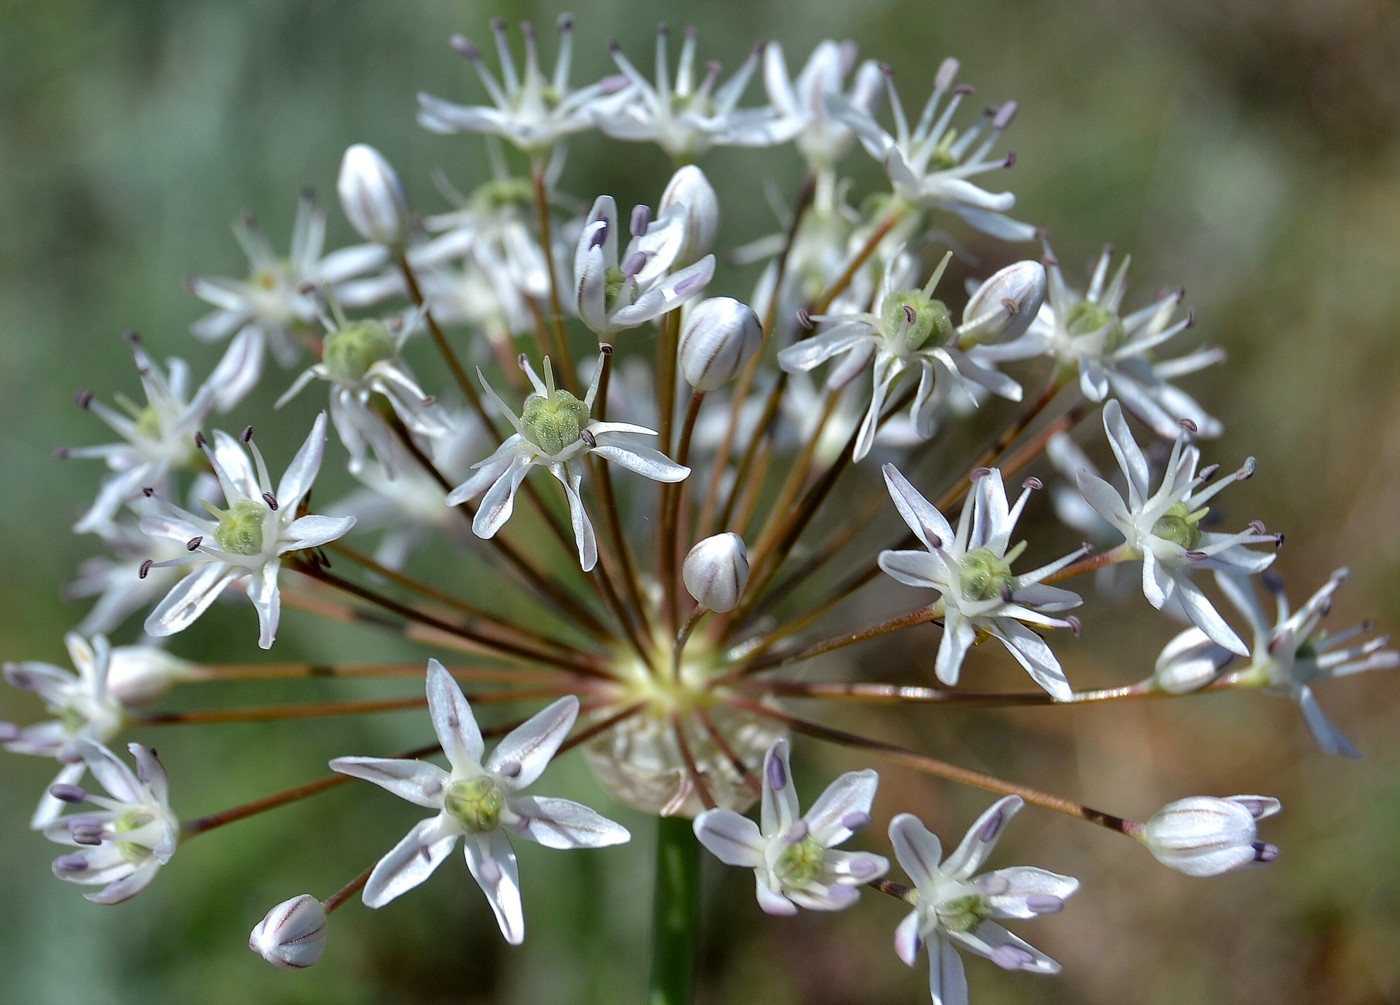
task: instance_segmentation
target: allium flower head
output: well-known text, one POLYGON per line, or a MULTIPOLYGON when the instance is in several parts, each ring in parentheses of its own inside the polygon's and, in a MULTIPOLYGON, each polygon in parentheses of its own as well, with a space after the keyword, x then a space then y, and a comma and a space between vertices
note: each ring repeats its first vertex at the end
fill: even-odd
POLYGON ((246 592, 258 613, 260 629, 259 646, 270 649, 276 635, 280 614, 280 598, 277 579, 283 555, 319 547, 344 535, 354 524, 354 518, 297 514, 321 466, 326 435, 326 415, 321 412, 307 438, 285 472, 274 494, 265 462, 249 431, 240 441, 219 430, 215 432, 213 445, 200 441, 223 489, 225 508, 205 502, 210 517, 200 517, 167 503, 163 512, 142 518, 141 529, 151 536, 186 541, 187 555, 160 564, 167 566, 196 565, 147 616, 145 632, 156 637, 176 634, 191 625, 231 583, 246 577, 246 592))
POLYGON ((104 886, 102 890, 84 896, 99 904, 116 904, 137 894, 153 880, 158 869, 170 860, 178 844, 180 824, 168 805, 168 776, 153 750, 133 742, 128 748, 137 762, 134 773, 105 746, 85 740, 77 740, 75 745, 87 768, 109 794, 104 797, 90 794, 73 786, 54 786, 63 802, 90 802, 101 809, 72 814, 49 822, 43 830, 47 839, 79 849, 55 859, 52 870, 58 878, 81 884, 104 886))
POLYGON ((956 533, 938 510, 890 463, 882 468, 889 492, 902 518, 925 547, 923 551, 881 551, 879 568, 905 585, 938 590, 941 594, 944 626, 935 666, 937 680, 950 685, 957 683, 965 654, 980 634, 997 638, 1040 686, 1055 697, 1066 701, 1073 692, 1050 646, 1026 624, 1052 628, 1076 628, 1076 621, 1049 616, 1081 605, 1081 597, 1069 591, 1041 584, 1042 580, 1084 554, 1081 550, 1028 573, 1013 575, 1009 567, 1025 548, 1025 542, 1010 546, 1011 534, 1033 487, 1028 484, 1014 505, 1009 506, 1000 472, 989 468, 976 481, 972 497, 963 507, 956 533))
POLYGON ((435 660, 428 661, 427 696, 432 723, 451 770, 421 761, 367 757, 340 757, 329 762, 334 771, 368 780, 411 802, 440 812, 416 825, 375 867, 363 890, 364 903, 378 908, 426 881, 462 838, 468 867, 490 903, 504 937, 515 945, 524 939, 524 923, 516 857, 507 836, 511 834, 556 849, 604 847, 629 841, 631 835, 620 825, 573 801, 518 794, 538 779, 574 724, 579 701, 571 695, 561 698, 506 735, 487 759, 481 733, 466 698, 445 668, 435 660))
POLYGON ((1282 539, 1256 526, 1239 533, 1225 534, 1201 530, 1201 522, 1209 511, 1205 504, 1225 487, 1254 473, 1253 457, 1238 470, 1214 481, 1215 465, 1196 473, 1200 450, 1189 443, 1184 432, 1177 437, 1158 491, 1150 492, 1148 464, 1115 399, 1104 406, 1103 421, 1110 443, 1128 484, 1126 498, 1104 480, 1088 472, 1079 472, 1078 483, 1086 501, 1123 535, 1130 556, 1143 559, 1142 589, 1150 604, 1159 609, 1174 595, 1192 622, 1213 641, 1234 653, 1245 655, 1249 650, 1188 576, 1195 570, 1212 569, 1247 575, 1262 572, 1276 556, 1248 549, 1249 544, 1278 544, 1282 539))
POLYGON ((895 951, 906 964, 913 965, 920 948, 928 948, 931 994, 934 1005, 964 1005, 967 1000, 967 983, 958 948, 987 958, 1005 969, 1051 974, 1059 972, 1060 965, 990 919, 1025 919, 1062 910, 1065 899, 1078 889, 1078 880, 1033 867, 1014 867, 973 875, 994 848, 1007 821, 1023 806, 1021 797, 1007 796, 993 804, 970 828, 958 848, 943 861, 940 841, 911 813, 894 817, 888 831, 897 859, 915 886, 908 898, 915 908, 896 929, 895 951))
POLYGON ((889 862, 879 855, 832 850, 870 822, 870 810, 879 780, 873 769, 847 773, 832 782, 804 816, 800 811, 790 769, 787 739, 778 739, 769 750, 764 762, 760 825, 727 808, 710 809, 694 818, 694 832, 699 842, 726 864, 755 870, 758 902, 767 914, 794 915, 800 907, 817 910, 839 910, 856 903, 861 886, 886 874, 889 862))
POLYGON ((659 482, 681 482, 689 473, 689 468, 675 463, 655 449, 634 442, 636 435, 656 435, 654 430, 628 423, 589 421, 598 386, 605 355, 601 356, 590 387, 582 402, 568 391, 555 387, 549 358, 545 358, 543 381, 522 356, 521 364, 535 389, 518 417, 478 374, 487 393, 516 429, 490 457, 473 466, 477 473, 447 494, 447 505, 455 506, 486 493, 473 520, 473 532, 489 540, 510 519, 517 489, 532 467, 543 466, 560 482, 566 494, 582 569, 589 572, 597 562, 597 540, 579 494, 583 471, 582 459, 588 452, 659 482))

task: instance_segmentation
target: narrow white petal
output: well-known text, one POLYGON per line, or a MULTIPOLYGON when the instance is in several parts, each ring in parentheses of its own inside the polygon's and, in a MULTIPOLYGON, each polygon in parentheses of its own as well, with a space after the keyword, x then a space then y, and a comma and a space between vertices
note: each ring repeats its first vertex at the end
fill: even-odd
POLYGON ((524 922, 516 857, 506 836, 497 830, 487 833, 467 836, 464 849, 467 865, 491 906, 503 935, 510 944, 520 944, 524 937, 524 922))
POLYGON ((631 836, 626 828, 579 803, 557 798, 518 796, 508 799, 508 806, 522 819, 511 827, 512 832, 546 847, 557 849, 596 848, 626 843, 631 836))
POLYGON ((755 868, 764 864, 764 853, 767 843, 754 822, 732 810, 720 808, 705 811, 695 818, 693 827, 696 837, 702 845, 725 864, 738 867, 755 868))
POLYGON ((456 681, 439 661, 429 659, 426 681, 426 691, 431 721, 444 753, 454 768, 464 765, 479 766, 485 749, 483 739, 471 708, 456 681))
POLYGON ((444 792, 450 777, 442 768, 427 762, 412 760, 352 756, 336 758, 328 762, 332 770, 371 782, 400 797, 422 807, 437 809, 442 807, 444 792))
POLYGON ((810 828, 813 837, 824 847, 829 848, 842 843, 854 833, 852 825, 868 819, 879 782, 877 773, 871 769, 845 773, 832 782, 812 806, 804 817, 810 828))
POLYGON ((763 770, 760 816, 760 827, 763 834, 769 838, 782 838, 799 818, 800 808, 790 766, 788 741, 783 737, 774 742, 765 755, 763 770))
POLYGON ((889 829, 889 837, 899 863, 916 887, 922 890, 931 889, 938 881, 941 875, 939 866, 942 852, 940 840, 928 830, 919 819, 911 814, 905 813, 896 816, 891 822, 889 829))
POLYGON ((441 815, 421 821, 375 865, 362 893, 363 903, 372 908, 379 908, 424 882, 447 858, 459 836, 459 831, 441 815))
POLYGON ((985 811, 969 829, 961 843, 942 866, 943 874, 967 880, 992 851, 1006 824, 1024 804, 1019 796, 1012 795, 1001 798, 985 811))
POLYGON ((882 470, 891 497, 905 522, 927 548, 948 547, 954 539, 953 530, 941 513, 919 493, 905 477, 891 464, 884 464, 882 470))
POLYGON ((501 741, 485 764, 486 770, 498 776, 501 785, 511 791, 517 791, 531 784, 538 779, 572 728, 577 716, 579 705, 577 697, 569 695, 557 700, 508 733, 501 741))

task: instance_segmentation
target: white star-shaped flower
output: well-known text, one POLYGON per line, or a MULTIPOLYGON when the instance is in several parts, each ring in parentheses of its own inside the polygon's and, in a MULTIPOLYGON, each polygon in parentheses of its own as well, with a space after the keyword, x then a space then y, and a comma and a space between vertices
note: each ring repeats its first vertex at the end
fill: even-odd
POLYGON ((726 864, 755 870, 758 904, 770 915, 793 915, 799 907, 817 910, 839 910, 855 904, 861 886, 887 873, 888 860, 870 853, 832 850, 870 822, 870 810, 879 780, 873 769, 846 773, 833 782, 805 815, 801 814, 789 767, 787 739, 778 739, 768 751, 764 762, 761 821, 759 825, 730 809, 718 808, 705 811, 694 819, 694 833, 703 846, 726 864))
POLYGON ((177 583, 147 617, 144 631, 158 637, 179 633, 195 621, 231 582, 247 578, 246 593, 257 609, 260 627, 259 647, 270 648, 276 635, 281 610, 277 579, 283 555, 319 547, 344 535, 355 524, 355 517, 298 516, 298 509, 311 488, 322 462, 326 437, 326 415, 322 412, 274 492, 265 462, 248 429, 241 442, 221 431, 215 431, 213 446, 199 438, 224 494, 225 509, 204 503, 213 519, 203 518, 167 503, 161 513, 142 517, 140 527, 148 535, 185 542, 188 554, 158 564, 168 566, 195 564, 196 568, 177 583))
POLYGON ((1035 483, 1029 483, 1013 506, 1009 506, 1000 472, 989 468, 976 480, 971 499, 964 503, 956 533, 935 507, 924 498, 892 464, 885 464, 882 469, 890 494, 903 519, 925 547, 922 551, 883 551, 878 558, 881 569, 905 585, 938 590, 942 597, 944 627, 935 666, 937 680, 950 685, 957 683, 963 659, 979 633, 997 638, 1040 686, 1057 699, 1068 700, 1074 693, 1048 644, 1024 623, 1055 628, 1077 628, 1076 621, 1049 616, 1081 605, 1081 598, 1073 592, 1041 584, 1042 580, 1083 555, 1082 549, 1030 572, 1013 576, 1009 567, 1025 548, 1025 541, 1010 547, 1010 536, 1035 483))
POLYGON ((422 761, 365 757, 340 757, 329 762, 333 770, 374 783, 419 806, 437 810, 437 815, 421 821, 375 865, 361 896, 368 907, 379 908, 426 881, 462 839, 467 866, 490 903, 505 939, 515 945, 524 939, 524 923, 516 858, 509 839, 509 833, 555 849, 594 848, 624 843, 631 837, 624 827, 571 800, 520 795, 520 791, 537 780, 573 726, 578 710, 578 698, 566 695, 507 734, 486 760, 483 738, 467 700, 448 671, 436 660, 428 661, 427 698, 432 723, 451 770, 422 761))
POLYGON ((1174 595, 1189 619, 1213 641, 1238 655, 1247 655, 1248 649, 1189 577, 1194 570, 1212 569, 1245 575, 1261 573, 1275 559, 1273 554, 1249 550, 1248 544, 1281 544, 1279 535, 1265 533, 1259 525, 1233 535, 1203 531, 1199 525, 1208 512, 1207 502, 1229 484, 1253 475, 1253 457, 1230 475, 1211 482, 1217 466, 1211 466, 1198 473, 1199 449, 1188 443, 1185 431, 1178 436, 1157 492, 1150 492, 1148 462, 1132 435, 1116 399, 1103 407, 1103 422, 1114 453, 1128 483, 1126 499, 1106 481, 1084 470, 1077 474, 1078 485, 1087 502, 1124 537, 1129 556, 1143 560, 1142 587, 1147 600, 1158 610, 1174 595))
POLYGON ((912 966, 921 947, 927 946, 930 969, 930 988, 933 1005, 966 1005, 967 985, 959 948, 984 956, 1005 969, 1052 974, 1060 971, 1059 964, 990 919, 1025 919, 1062 910, 1065 899, 1077 890, 1078 880, 1033 867, 1013 867, 973 876, 993 848, 1007 822, 1024 804, 1016 795, 998 800, 974 823, 956 850, 941 864, 942 850, 939 840, 913 814, 900 814, 891 822, 889 834, 897 859, 915 886, 909 897, 914 909, 898 927, 895 938, 896 952, 905 963, 912 966))

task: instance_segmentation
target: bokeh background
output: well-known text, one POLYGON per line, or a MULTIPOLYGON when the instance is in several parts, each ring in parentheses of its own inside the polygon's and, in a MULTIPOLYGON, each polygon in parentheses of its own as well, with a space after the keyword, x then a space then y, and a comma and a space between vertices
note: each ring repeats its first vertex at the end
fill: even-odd
MULTIPOLYGON (((1137 296, 1184 285, 1204 339, 1226 346, 1231 362, 1188 385, 1226 423, 1226 438, 1205 453, 1229 466, 1254 453, 1260 475, 1226 496, 1232 523, 1258 517, 1289 535, 1276 567, 1300 601, 1338 564, 1354 570, 1331 618, 1336 629, 1369 617, 1400 626, 1400 130, 1400 21, 1391 5, 1363 0, 1093 2, 868 0, 860 4, 719 0, 703 5, 596 3, 580 7, 575 82, 607 72, 604 43, 613 36, 645 67, 656 20, 699 25, 702 56, 734 66, 757 38, 778 38, 796 63, 823 37, 849 38, 894 67, 908 103, 921 102, 940 58, 954 53, 988 102, 1018 97, 1022 112, 1010 132, 1019 215, 1048 227, 1072 280, 1106 242, 1133 254, 1137 296)), ((535 20, 551 53, 554 3, 140 0, 11 0, 0 15, 0 471, 0 656, 65 662, 60 637, 81 615, 59 592, 94 544, 66 531, 98 481, 95 464, 51 459, 58 445, 105 442, 107 431, 71 404, 74 388, 136 391, 121 330, 138 328, 157 355, 182 354, 200 371, 216 357, 184 333, 204 308, 182 289, 187 274, 239 274, 244 264, 227 224, 248 208, 280 246, 304 185, 331 196, 338 159, 348 143, 367 140, 391 154, 418 206, 440 208, 430 172, 440 166, 463 188, 484 176, 477 142, 427 135, 413 123, 415 91, 476 102, 480 87, 445 41, 456 31, 487 42, 489 16, 535 20)), ((1039 979, 968 961, 976 1002, 1400 1002, 1400 756, 1396 677, 1377 675, 1323 688, 1321 702, 1367 754, 1360 764, 1318 755, 1291 704, 1252 694, 1120 708, 901 716, 881 728, 950 758, 1135 816, 1188 793, 1279 794, 1286 811, 1264 829, 1284 850, 1275 869, 1206 882, 1173 875, 1124 840, 1033 810, 1016 821, 992 864, 1032 863, 1082 877, 1085 886, 1064 915, 1020 930, 1066 966, 1061 978, 1039 979)), ((308 889, 324 896, 386 848, 417 818, 389 795, 346 790, 191 843, 145 894, 118 908, 96 908, 48 874, 53 848, 23 825, 52 767, 9 755, 0 769, 0 966, 7 1000, 29 1003, 268 1003, 607 1002, 638 999, 644 977, 648 821, 617 808, 639 839, 632 847, 562 856, 525 848, 521 856, 531 938, 521 950, 503 947, 478 892, 458 864, 378 915, 352 905, 336 916, 327 959, 309 973, 277 973, 241 947, 246 932, 273 902, 308 889)), ((920 1002, 927 975, 903 969, 889 948, 899 907, 872 895, 845 916, 767 920, 753 904, 749 877, 713 869, 707 875, 700 999, 706 1002, 920 1002)), ((413 715, 357 726, 232 727, 142 735, 174 766, 176 803, 198 814, 316 775, 329 755, 394 750, 423 726, 413 715)), ((1124 682, 1141 675, 1172 630, 1129 607, 1094 618, 1066 658, 1074 681, 1124 682)), ((588 137, 573 145, 566 188, 584 200, 602 191, 653 201, 667 173, 661 154, 633 147, 621 164, 588 137)), ((953 842, 986 800, 892 770, 885 774, 876 820, 910 807, 953 842)), ((726 202, 726 244, 772 230, 749 154, 721 150, 704 163, 726 202)), ((405 660, 422 654, 300 623, 277 644, 283 659, 349 646, 405 660)), ((192 657, 251 644, 243 609, 174 644, 192 657)), ((859 758, 810 748, 811 792, 859 758)), ((28 721, 39 712, 27 695, 2 692, 0 718, 28 721)), ((579 764, 567 766, 581 799, 607 805, 579 764)), ((909 657, 889 649, 854 657, 887 664, 909 657)), ((795 165, 787 160, 774 176, 790 192, 795 165)))

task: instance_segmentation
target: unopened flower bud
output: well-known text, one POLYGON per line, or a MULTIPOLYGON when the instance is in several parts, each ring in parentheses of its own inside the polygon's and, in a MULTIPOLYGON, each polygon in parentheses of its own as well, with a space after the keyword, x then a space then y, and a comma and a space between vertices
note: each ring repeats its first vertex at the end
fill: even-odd
POLYGON ((1157 658, 1152 680, 1156 688, 1173 693, 1184 693, 1196 690, 1209 684, 1235 658, 1233 654, 1208 638, 1199 629, 1191 628, 1180 634, 1166 645, 1157 658))
POLYGON ((1159 862, 1186 875, 1206 877, 1257 864, 1268 864, 1278 857, 1278 847, 1256 841, 1256 821, 1277 813, 1281 807, 1277 799, 1262 796, 1238 795, 1225 798, 1198 796, 1175 801, 1163 807, 1146 822, 1139 836, 1159 862))
POLYGON ((717 297, 698 302, 689 313, 679 340, 678 361, 684 379, 698 391, 712 391, 735 377, 762 345, 762 329, 758 318, 750 307, 730 297, 717 297))
POLYGON ((959 332, 959 343, 964 347, 985 343, 1010 341, 1024 333, 1036 316, 1046 296, 1047 278, 1044 266, 1039 261, 1025 260, 1001 269, 983 283, 967 302, 959 332))
POLYGON ((281 903, 272 909, 252 931, 249 941, 249 947, 275 966, 288 969, 300 969, 310 967, 318 961, 324 951, 327 939, 327 915, 320 901, 307 893, 281 903))
POLYGON ((343 157, 337 182, 337 188, 343 211, 354 229, 367 240, 390 247, 402 247, 408 237, 410 218, 406 197, 398 177, 391 166, 377 150, 365 144, 355 144, 348 148, 343 157))
POLYGON ((684 237, 674 265, 680 267, 695 262, 708 253, 716 240, 719 223, 719 206, 716 193, 701 170, 692 164, 680 168, 669 181, 661 197, 658 209, 662 213, 676 205, 684 207, 684 237))
POLYGON ((147 704, 163 696, 178 681, 191 679, 195 674, 194 665, 154 646, 122 646, 112 649, 108 670, 107 681, 108 692, 124 706, 137 706, 147 704))
POLYGON ((720 613, 730 611, 736 606, 748 579, 749 569, 746 546, 738 534, 726 532, 702 540, 690 550, 683 563, 682 576, 687 590, 701 607, 720 613))

